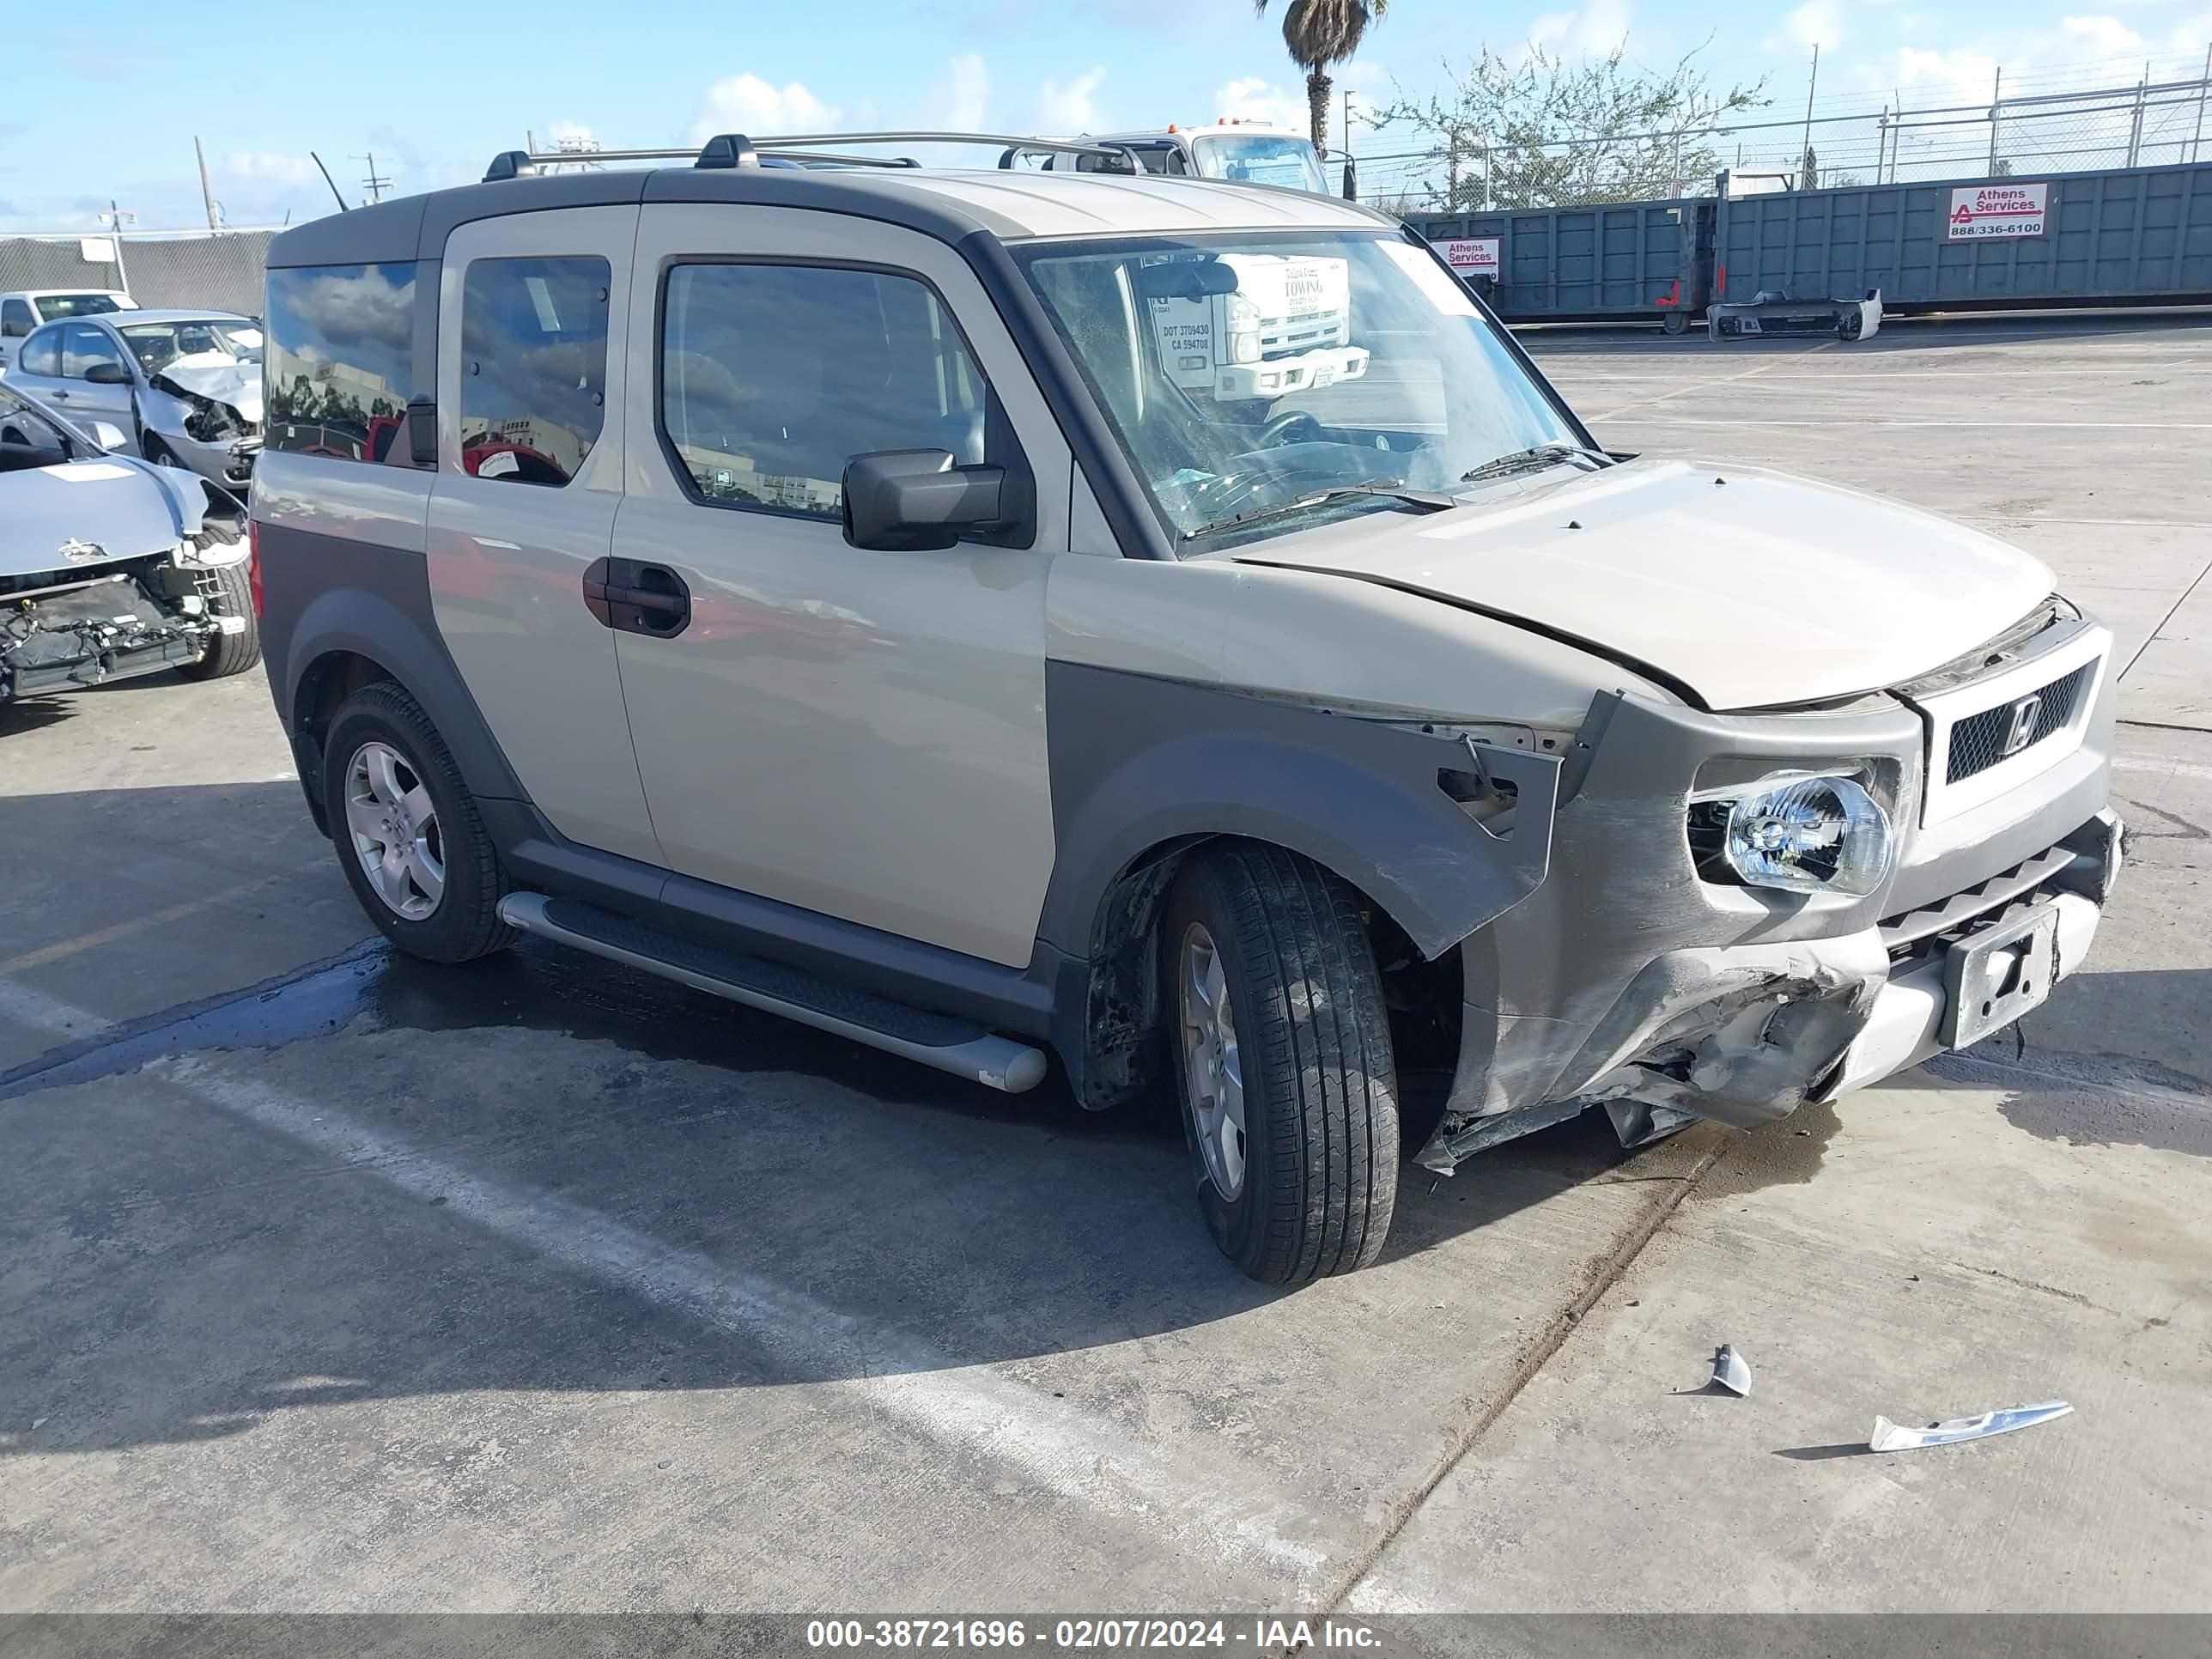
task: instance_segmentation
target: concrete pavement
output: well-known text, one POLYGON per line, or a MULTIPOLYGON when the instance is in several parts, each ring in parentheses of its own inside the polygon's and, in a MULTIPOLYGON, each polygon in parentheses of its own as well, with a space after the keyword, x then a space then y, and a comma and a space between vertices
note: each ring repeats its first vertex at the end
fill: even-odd
POLYGON ((2207 1270, 2212 722, 2203 713, 2212 328, 2185 323, 1899 325, 1861 349, 1555 335, 1531 338, 1608 443, 1777 464, 1946 508, 2031 546, 2123 632, 2125 732, 2116 787, 2139 840, 2094 958, 2025 1035, 1749 1138, 1700 1129, 1626 1159, 1588 1122, 1499 1149, 1446 1182, 1409 1170, 1389 1254, 1372 1272, 1280 1297, 1223 1264, 1193 1215, 1172 1117, 1089 1118, 1053 1087, 1011 1101, 729 1006, 541 947, 456 971, 388 959, 309 826, 258 678, 204 688, 162 679, 1 713, 0 838, 16 875, 0 947, 0 1066, 46 1066, 0 1097, 0 1608, 1581 1607, 2208 1607, 2207 1270), (2059 1393, 2077 1415, 1990 1445, 1881 1458, 1829 1454, 1890 1416, 1944 1416, 2059 1393), (1689 1395, 1723 1340, 1759 1371, 1747 1401, 1689 1395))

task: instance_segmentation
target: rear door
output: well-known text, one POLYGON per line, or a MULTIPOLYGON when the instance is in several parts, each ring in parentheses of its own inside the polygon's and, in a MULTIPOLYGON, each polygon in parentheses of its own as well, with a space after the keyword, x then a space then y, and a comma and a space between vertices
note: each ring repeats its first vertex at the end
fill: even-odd
POLYGON ((636 582, 682 590, 688 608, 680 629, 652 617, 615 635, 641 772, 670 866, 710 882, 1002 963, 1027 964, 1052 865, 1053 837, 1045 743, 1043 601, 1048 564, 1066 545, 1071 457, 1019 354, 965 262, 942 242, 878 222, 760 206, 653 204, 643 208, 634 273, 628 488, 616 529, 615 555, 636 582), (1034 522, 1010 546, 968 542, 939 552, 876 552, 853 548, 842 533, 840 482, 851 454, 915 447, 948 450, 959 463, 992 461, 1034 477, 1034 522))
POLYGON ((526 213, 465 224, 448 238, 441 270, 436 395, 440 415, 440 471, 428 507, 428 556, 434 613, 442 639, 519 779, 556 830, 574 842, 657 864, 661 861, 631 749, 612 636, 586 605, 586 574, 608 554, 623 475, 626 344, 618 295, 627 295, 637 208, 607 206, 526 213))
POLYGON ((65 325, 55 324, 36 328, 29 336, 15 343, 15 349, 9 374, 10 384, 67 413, 78 413, 70 383, 62 378, 62 339, 65 325))
POLYGON ((37 326, 37 319, 27 299, 19 295, 11 295, 0 301, 0 374, 4 374, 11 363, 21 341, 37 326))

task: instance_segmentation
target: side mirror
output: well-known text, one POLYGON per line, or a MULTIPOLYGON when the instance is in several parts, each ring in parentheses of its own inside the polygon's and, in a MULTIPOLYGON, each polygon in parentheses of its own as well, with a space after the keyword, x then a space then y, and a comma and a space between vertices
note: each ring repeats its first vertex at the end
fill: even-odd
POLYGON ((104 453, 115 453, 126 452, 131 447, 127 435, 116 425, 103 420, 88 422, 85 428, 88 434, 104 453))
POLYGON ((1003 522, 1006 470, 997 465, 956 465, 949 451, 927 448, 878 452, 855 456, 848 462, 842 478, 844 532, 848 543, 863 550, 898 551, 940 550, 953 547, 964 534, 1003 522))
POLYGON ((130 384, 130 373, 123 365, 111 361, 104 361, 89 365, 83 377, 87 383, 105 386, 115 386, 130 384))

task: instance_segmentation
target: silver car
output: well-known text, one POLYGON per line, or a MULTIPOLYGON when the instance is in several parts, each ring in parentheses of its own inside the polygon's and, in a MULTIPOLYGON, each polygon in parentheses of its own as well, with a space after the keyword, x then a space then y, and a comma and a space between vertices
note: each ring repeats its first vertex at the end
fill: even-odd
POLYGON ((0 704, 174 668, 190 679, 217 678, 246 672, 260 659, 242 502, 220 487, 176 471, 156 468, 130 454, 125 434, 106 422, 77 422, 25 396, 12 379, 0 384, 0 704))
POLYGON ((126 434, 146 460, 186 468, 235 492, 247 489, 260 450, 264 420, 261 328, 253 319, 218 312, 143 309, 69 318, 46 324, 20 341, 8 382, 82 421, 108 421, 126 434))

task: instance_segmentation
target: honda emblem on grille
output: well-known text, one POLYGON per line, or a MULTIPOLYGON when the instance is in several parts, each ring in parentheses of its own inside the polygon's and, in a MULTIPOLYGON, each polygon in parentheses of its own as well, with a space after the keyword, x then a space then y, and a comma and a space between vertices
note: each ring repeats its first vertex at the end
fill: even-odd
POLYGON ((2015 755, 2029 744, 2035 733, 2043 700, 2039 694, 2033 694, 2020 699, 2011 705, 2011 720, 2002 752, 2005 758, 2015 755))

